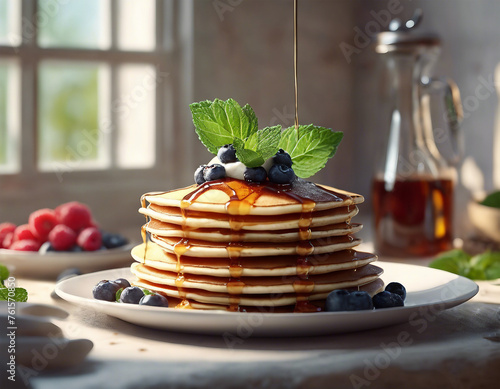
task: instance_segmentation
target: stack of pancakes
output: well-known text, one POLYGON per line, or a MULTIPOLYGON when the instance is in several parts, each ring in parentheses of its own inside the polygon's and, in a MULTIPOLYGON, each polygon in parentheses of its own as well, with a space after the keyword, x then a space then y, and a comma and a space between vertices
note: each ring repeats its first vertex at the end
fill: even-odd
POLYGON ((361 242, 351 235, 363 227, 359 224, 353 224, 350 219, 358 213, 357 205, 363 201, 362 196, 323 186, 299 179, 290 185, 253 184, 234 179, 223 179, 172 191, 143 195, 141 212, 149 220, 143 227, 144 243, 134 248, 131 254, 137 262, 132 265, 132 272, 138 277, 134 284, 163 294, 179 307, 199 309, 221 309, 235 311, 250 311, 277 312, 294 311, 307 312, 321 310, 328 294, 335 289, 367 290, 372 295, 384 287, 379 277, 383 270, 371 264, 377 258, 373 254, 358 252, 352 249, 361 242), (151 240, 145 238, 148 232, 151 240))

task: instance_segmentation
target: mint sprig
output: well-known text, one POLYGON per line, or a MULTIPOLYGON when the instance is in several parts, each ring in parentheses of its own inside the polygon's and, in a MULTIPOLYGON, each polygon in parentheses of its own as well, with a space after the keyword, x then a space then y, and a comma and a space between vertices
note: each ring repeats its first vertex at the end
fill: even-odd
POLYGON ((459 249, 455 249, 441 254, 434 261, 429 264, 429 267, 446 271, 466 277, 475 280, 492 280, 500 278, 500 252, 494 252, 488 251, 484 253, 473 256, 471 256, 459 249))
POLYGON ((258 120, 253 110, 248 104, 242 107, 232 99, 224 101, 216 99, 212 101, 205 101, 191 104, 190 108, 193 116, 193 122, 196 131, 201 141, 211 153, 216 154, 221 146, 232 143, 235 148, 237 157, 242 163, 251 168, 260 166, 281 148, 290 154, 293 164, 293 170, 298 177, 307 178, 313 175, 325 166, 329 158, 333 157, 343 136, 343 132, 336 132, 324 127, 309 125, 288 128, 281 132, 281 126, 271 126, 258 131, 258 120))
POLYGON ((11 301, 13 300, 17 302, 26 302, 28 298, 28 293, 26 289, 17 287, 13 288, 8 288, 5 286, 5 282, 9 277, 10 273, 6 266, 0 264, 0 301, 11 301))

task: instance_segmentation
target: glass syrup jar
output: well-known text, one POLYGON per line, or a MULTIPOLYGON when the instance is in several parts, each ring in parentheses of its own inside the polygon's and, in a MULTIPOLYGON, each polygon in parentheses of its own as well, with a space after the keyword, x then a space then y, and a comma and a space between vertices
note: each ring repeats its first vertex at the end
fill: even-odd
POLYGON ((450 79, 430 77, 429 71, 439 55, 440 41, 436 36, 415 34, 411 28, 400 31, 386 31, 378 34, 375 49, 385 63, 388 88, 387 139, 372 182, 372 197, 375 233, 375 246, 377 254, 395 257, 427 257, 451 248, 453 236, 453 204, 456 170, 454 166, 461 158, 461 146, 458 125, 463 115, 458 87, 450 79), (445 132, 437 128, 433 118, 441 119, 447 128, 445 132), (444 148, 449 151, 447 158, 439 151, 444 148), (439 133, 440 147, 436 143, 435 134, 439 133))

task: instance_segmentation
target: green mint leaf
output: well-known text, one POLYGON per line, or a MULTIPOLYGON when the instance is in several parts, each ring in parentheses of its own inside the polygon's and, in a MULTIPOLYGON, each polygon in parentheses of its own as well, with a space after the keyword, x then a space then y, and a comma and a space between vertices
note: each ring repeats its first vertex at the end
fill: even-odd
POLYGON ((124 289, 125 288, 120 288, 116 293, 115 298, 116 302, 120 302, 120 298, 122 293, 124 289))
POLYGON ((9 271, 5 265, 0 264, 0 283, 4 284, 3 283, 3 281, 7 279, 9 276, 9 271))
POLYGON ((336 132, 327 128, 311 125, 303 125, 299 126, 298 130, 293 126, 285 129, 281 135, 281 139, 279 143, 279 148, 281 148, 289 153, 293 162, 293 170, 298 177, 307 178, 315 174, 325 166, 329 158, 333 157, 343 136, 343 132, 336 132))
POLYGON ((16 287, 15 289, 14 287, 14 293, 12 293, 12 289, 5 288, 1 288, 0 291, 0 301, 11 301, 13 300, 17 302, 26 302, 28 298, 28 292, 23 288, 16 287))
POLYGON ((145 296, 147 295, 151 295, 155 293, 147 289, 141 288, 145 296))
MULTIPOLYGON (((246 104, 242 109, 245 114, 248 118, 249 122, 249 135, 253 134, 253 133, 257 132, 258 128, 258 120, 254 111, 250 105, 246 104)), ((243 139, 245 138, 240 138, 243 139)))
POLYGON ((281 134, 281 125, 276 125, 278 126, 267 127, 252 134, 243 142, 242 140, 235 138, 233 145, 236 150, 236 154, 240 162, 251 168, 260 166, 269 158, 277 153, 281 134))
POLYGON ((429 265, 429 267, 446 271, 463 276, 468 276, 470 269, 470 256, 463 251, 464 250, 456 249, 454 250, 448 251, 440 255, 433 261, 429 265))
POLYGON ((254 150, 248 149, 245 148, 245 143, 242 139, 235 138, 233 141, 233 145, 236 151, 236 154, 239 160, 248 167, 257 167, 262 165, 265 161, 260 153, 254 150))
POLYGON ((490 194, 481 202, 479 203, 486 206, 497 208, 500 208, 500 191, 498 191, 490 194))
POLYGON ((257 119, 254 112, 248 104, 243 109, 238 103, 232 99, 224 101, 216 99, 212 102, 206 101, 191 104, 190 107, 192 113, 195 129, 201 141, 211 153, 216 154, 219 148, 224 145, 232 143, 234 138, 245 139, 253 133, 257 131, 258 127, 257 119))

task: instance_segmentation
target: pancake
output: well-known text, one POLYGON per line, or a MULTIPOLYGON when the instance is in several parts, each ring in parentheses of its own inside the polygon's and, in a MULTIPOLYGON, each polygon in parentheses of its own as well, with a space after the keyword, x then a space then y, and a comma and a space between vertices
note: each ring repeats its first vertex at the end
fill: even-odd
MULTIPOLYGON (((230 277, 216 277, 183 273, 182 278, 182 288, 191 289, 201 289, 206 291, 233 294, 261 294, 284 293, 313 293, 329 292, 336 289, 359 286, 370 282, 378 278, 382 273, 382 269, 372 265, 367 265, 354 269, 350 269, 315 275, 283 277, 270 276, 250 277, 241 276, 237 281, 230 277)), ((132 272, 140 279, 167 286, 179 287, 178 273, 159 270, 139 263, 134 263, 131 268, 132 272)))
POLYGON ((285 214, 273 217, 257 215, 234 215, 210 212, 188 211, 184 211, 180 208, 159 206, 159 205, 150 204, 149 208, 142 208, 138 211, 151 219, 182 226, 186 228, 220 228, 236 230, 276 230, 295 229, 301 227, 301 222, 307 221, 310 227, 319 227, 349 221, 359 212, 357 206, 339 207, 332 209, 304 214, 300 213, 285 214))
MULTIPOLYGON (((183 228, 175 224, 167 223, 152 219, 146 226, 146 231, 154 235, 161 237, 173 237, 216 242, 293 242, 303 240, 303 235, 299 229, 283 230, 273 230, 255 231, 243 230, 235 231, 230 229, 218 228, 194 228, 196 229, 183 228)), ((339 236, 350 235, 359 232, 362 228, 361 224, 343 222, 343 223, 332 224, 320 227, 314 227, 310 228, 310 233, 306 239, 319 239, 334 236, 339 236)))
POLYGON ((187 256, 206 257, 253 257, 283 255, 291 255, 295 254, 302 255, 323 254, 352 248, 360 244, 361 240, 348 236, 330 237, 322 239, 282 243, 255 242, 249 243, 244 242, 232 243, 222 243, 197 240, 159 237, 152 235, 150 239, 168 252, 175 253, 187 256))
POLYGON ((147 255, 145 251, 145 244, 137 246, 132 250, 132 256, 136 261, 159 270, 164 270, 178 273, 181 269, 184 273, 191 274, 206 275, 224 277, 253 276, 288 276, 310 274, 320 274, 360 267, 376 260, 376 256, 370 253, 359 252, 354 250, 348 250, 320 255, 313 255, 305 258, 300 256, 285 256, 263 257, 239 258, 237 267, 230 258, 205 258, 182 256, 178 258, 175 254, 169 253, 154 243, 148 243, 147 255))
POLYGON ((233 208, 246 208, 246 213, 238 209, 237 214, 256 215, 281 215, 291 213, 299 213, 303 211, 304 203, 315 203, 315 209, 319 211, 339 207, 362 203, 364 200, 363 196, 323 185, 318 185, 302 179, 298 179, 291 185, 284 186, 267 184, 268 185, 250 184, 243 181, 231 179, 224 179, 191 186, 166 192, 149 193, 144 196, 145 200, 152 204, 171 207, 184 208, 188 207, 193 211, 211 212, 224 214, 229 212, 226 205, 230 202, 234 204, 233 208))
MULTIPOLYGON (((158 292, 170 298, 180 299, 179 308, 209 309, 238 310, 245 306, 256 307, 260 307, 262 311, 266 311, 265 307, 271 307, 288 306, 303 301, 307 301, 323 303, 330 292, 317 293, 309 294, 303 299, 295 293, 282 294, 278 293, 257 295, 241 295, 237 296, 194 289, 184 289, 181 294, 177 288, 154 283, 143 279, 140 279, 134 282, 134 285, 158 292)), ((347 287, 343 287, 343 289, 352 290, 364 290, 373 295, 383 290, 384 284, 380 279, 376 279, 369 283, 351 288, 347 287)))

